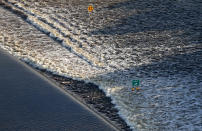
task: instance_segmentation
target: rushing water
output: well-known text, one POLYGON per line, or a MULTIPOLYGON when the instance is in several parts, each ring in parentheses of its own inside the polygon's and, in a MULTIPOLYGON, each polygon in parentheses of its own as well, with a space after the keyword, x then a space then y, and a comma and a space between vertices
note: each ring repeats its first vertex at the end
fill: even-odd
POLYGON ((201 109, 202 101, 202 61, 201 18, 200 2, 192 2, 188 0, 171 2, 167 1, 162 2, 158 2, 154 0, 146 1, 128 1, 120 0, 114 3, 103 1, 94 2, 95 12, 89 15, 85 8, 90 4, 79 1, 68 1, 72 4, 62 4, 55 2, 38 2, 34 0, 26 1, 22 1, 8 0, 7 4, 18 10, 22 11, 27 17, 24 22, 21 18, 0 7, 0 46, 22 60, 30 63, 34 66, 66 77, 70 77, 74 79, 89 81, 98 85, 106 94, 112 98, 113 102, 119 110, 119 114, 133 130, 200 130, 202 127, 202 113, 201 109), (140 91, 131 91, 132 80, 140 80, 140 91))

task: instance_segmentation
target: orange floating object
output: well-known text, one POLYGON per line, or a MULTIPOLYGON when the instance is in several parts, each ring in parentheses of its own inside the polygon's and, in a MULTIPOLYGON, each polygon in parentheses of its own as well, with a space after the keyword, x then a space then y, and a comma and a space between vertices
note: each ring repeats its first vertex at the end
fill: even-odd
POLYGON ((88 8, 88 11, 91 12, 93 11, 93 6, 91 4, 88 8))
POLYGON ((132 91, 136 90, 134 89, 136 88, 132 88, 132 91))
POLYGON ((136 87, 136 90, 140 90, 140 88, 138 87, 136 87))

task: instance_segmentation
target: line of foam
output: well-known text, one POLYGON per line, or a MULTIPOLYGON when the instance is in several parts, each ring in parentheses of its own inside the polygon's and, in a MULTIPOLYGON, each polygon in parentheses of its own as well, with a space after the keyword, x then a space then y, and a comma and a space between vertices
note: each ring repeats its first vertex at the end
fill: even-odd
MULTIPOLYGON (((52 33, 52 37, 56 36, 55 37, 63 40, 63 41, 62 45, 66 47, 68 46, 69 47, 78 54, 82 55, 83 56, 93 64, 99 67, 104 67, 104 63, 99 62, 97 59, 90 54, 82 49, 77 47, 77 46, 71 43, 68 39, 63 36, 62 35, 59 31, 53 28, 51 28, 51 26, 45 23, 40 20, 39 21, 39 17, 43 18, 44 20, 48 21, 52 24, 57 28, 61 29, 67 35, 71 35, 71 37, 73 36, 70 32, 63 27, 56 23, 50 19, 49 19, 47 15, 42 14, 36 10, 32 9, 29 10, 25 5, 21 3, 17 3, 17 0, 15 5, 16 5, 20 7, 19 9, 23 8, 26 12, 30 12, 31 13, 27 13, 28 17, 27 20, 33 24, 36 24, 42 28, 42 29, 52 33), (30 15, 33 14, 35 15, 30 15)), ((80 40, 77 37, 73 39, 80 40)), ((86 46, 87 44, 85 43, 81 43, 84 44, 86 46)), ((14 6, 11 2, 10 4, 13 6, 14 6)))

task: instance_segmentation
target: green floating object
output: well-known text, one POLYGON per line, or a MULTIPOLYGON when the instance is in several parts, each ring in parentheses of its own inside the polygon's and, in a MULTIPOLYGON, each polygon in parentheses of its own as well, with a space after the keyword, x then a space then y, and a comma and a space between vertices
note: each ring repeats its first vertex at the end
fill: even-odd
POLYGON ((134 87, 138 87, 140 84, 140 80, 133 80, 132 83, 133 88, 134 87))

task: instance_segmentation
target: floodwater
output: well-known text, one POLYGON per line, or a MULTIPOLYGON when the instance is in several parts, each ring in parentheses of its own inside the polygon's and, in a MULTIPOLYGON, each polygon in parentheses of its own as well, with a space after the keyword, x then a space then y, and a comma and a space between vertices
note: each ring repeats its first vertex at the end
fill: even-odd
POLYGON ((200 130, 202 127, 201 110, 202 100, 201 96, 202 92, 202 27, 202 14, 201 10, 202 4, 199 0, 193 1, 189 0, 179 1, 181 0, 173 1, 166 0, 162 1, 152 0, 146 1, 118 0, 115 2, 98 1, 93 3, 94 10, 91 14, 87 11, 90 2, 74 1, 67 1, 63 4, 60 2, 54 2, 22 1, 8 0, 13 9, 17 9, 23 12, 27 17, 24 21, 13 14, 1 8, 0 23, 1 35, 1 42, 0 46, 12 54, 29 63, 36 67, 67 77, 79 80, 89 81, 98 85, 107 95, 111 97, 118 110, 120 115, 133 130, 200 130), (137 92, 131 90, 133 80, 140 80, 140 90, 137 92))

